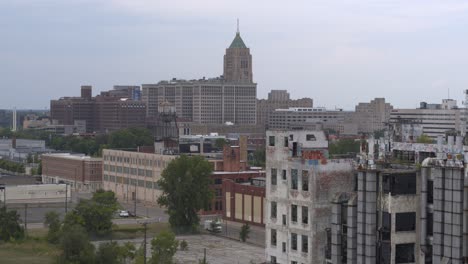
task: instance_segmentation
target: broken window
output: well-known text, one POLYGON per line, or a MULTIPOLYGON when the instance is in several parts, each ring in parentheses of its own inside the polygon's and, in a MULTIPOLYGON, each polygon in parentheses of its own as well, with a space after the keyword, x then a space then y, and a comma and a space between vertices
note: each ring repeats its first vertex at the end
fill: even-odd
POLYGON ((277 214, 277 203, 275 202, 271 202, 271 218, 276 218, 277 214))
POLYGON ((304 235, 303 234, 301 239, 302 245, 302 252, 307 253, 308 251, 308 236, 304 235))
POLYGON ((427 203, 433 203, 433 182, 432 180, 428 180, 427 183, 427 203))
POLYGON ((389 241, 383 241, 380 243, 380 247, 379 249, 380 251, 378 263, 381 264, 390 264, 391 262, 391 242, 389 241))
POLYGON ((289 142, 288 137, 284 137, 284 147, 288 147, 289 146, 289 142))
POLYGON ((396 246, 395 259, 395 263, 410 263, 415 262, 414 249, 414 243, 409 243, 407 244, 397 244, 396 246))
POLYGON ((298 146, 297 142, 293 142, 293 146, 292 155, 293 157, 297 157, 298 151, 298 146))
POLYGON ((292 222, 297 222, 297 205, 291 205, 291 218, 292 222))
POLYGON ((396 217, 395 228, 396 231, 413 231, 415 230, 416 222, 416 213, 414 212, 409 212, 405 213, 396 213, 396 217))
POLYGON ((287 221, 287 219, 286 215, 283 214, 282 217, 282 224, 285 225, 286 225, 287 221))
POLYGON ((311 134, 307 134, 306 137, 306 141, 316 141, 316 139, 315 135, 311 134))
POLYGON ((297 250, 297 234, 295 233, 291 233, 291 249, 293 250, 297 250))
POLYGON ((306 206, 302 206, 302 223, 304 224, 308 224, 308 207, 306 206))
POLYGON ((269 146, 275 146, 275 136, 269 136, 269 146))
POLYGON ((428 211, 426 218, 427 219, 426 230, 428 236, 432 236, 433 234, 433 213, 429 213, 428 211))
POLYGON ((270 259, 271 264, 277 264, 277 260, 275 256, 271 256, 270 259))
POLYGON ((298 171, 295 169, 291 169, 291 189, 296 190, 298 189, 298 171))
POLYGON ((390 193, 393 195, 416 194, 416 173, 402 173, 400 174, 387 174, 383 175, 383 187, 384 193, 390 193))
POLYGON ((388 241, 391 237, 391 214, 387 212, 382 212, 382 240, 388 241))
POLYGON ((283 242, 282 245, 282 252, 286 252, 286 242, 283 242))
POLYGON ((287 180, 287 175, 286 177, 287 171, 286 170, 282 170, 282 180, 287 180))
POLYGON ((275 229, 271 229, 271 244, 272 246, 276 246, 277 244, 277 233, 275 229))
POLYGON ((273 185, 277 185, 277 169, 272 168, 271 171, 271 184, 273 185))
POLYGON ((302 190, 304 191, 308 191, 309 189, 309 178, 308 171, 304 170, 302 172, 302 190))

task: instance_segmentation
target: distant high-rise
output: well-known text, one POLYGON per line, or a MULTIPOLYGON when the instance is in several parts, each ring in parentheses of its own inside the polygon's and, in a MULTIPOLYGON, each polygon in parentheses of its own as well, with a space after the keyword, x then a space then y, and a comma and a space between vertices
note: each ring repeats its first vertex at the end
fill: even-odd
POLYGON ((239 28, 238 24, 236 35, 230 46, 226 49, 226 53, 224 56, 224 77, 225 81, 229 82, 244 83, 253 83, 252 62, 252 57, 250 53, 250 49, 246 46, 240 35, 239 28))

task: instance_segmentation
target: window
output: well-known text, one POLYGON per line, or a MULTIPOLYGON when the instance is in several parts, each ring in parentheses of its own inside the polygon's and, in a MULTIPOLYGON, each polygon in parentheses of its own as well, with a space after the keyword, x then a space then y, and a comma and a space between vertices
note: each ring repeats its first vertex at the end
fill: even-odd
POLYGON ((141 176, 145 176, 145 170, 141 169, 138 169, 138 175, 141 176))
POLYGON ((146 170, 146 177, 152 177, 152 171, 150 170, 146 170))
POLYGON ((383 185, 384 193, 390 193, 393 195, 416 194, 416 173, 403 173, 399 174, 383 174, 383 185))
POLYGON ((297 250, 297 234, 295 233, 291 233, 291 249, 293 250, 297 250))
POLYGON ((303 234, 301 238, 302 246, 302 252, 307 253, 308 253, 308 236, 304 235, 303 234))
POLYGON ((282 252, 286 252, 286 242, 282 242, 282 252))
POLYGON ((217 188, 216 190, 215 188, 215 196, 217 197, 221 197, 222 195, 222 189, 217 188))
POLYGON ((270 259, 271 264, 277 264, 277 261, 275 256, 271 256, 270 259))
POLYGON ((309 178, 308 171, 304 170, 302 172, 302 190, 304 191, 308 191, 309 189, 309 178))
POLYGON ((291 264, 297 264, 297 261, 291 261, 291 264))
POLYGON ((397 244, 396 246, 395 259, 395 263, 408 263, 415 262, 414 251, 414 243, 409 243, 407 244, 397 244))
POLYGON ((282 224, 285 225, 286 225, 287 220, 286 215, 282 215, 282 224))
POLYGON ((296 190, 298 189, 298 171, 295 169, 291 169, 291 189, 296 190))
POLYGON ((302 223, 304 224, 308 224, 308 207, 304 206, 302 206, 302 223))
POLYGON ((390 240, 391 232, 391 214, 387 212, 382 212, 382 240, 390 240))
POLYGON ((276 246, 277 244, 277 233, 275 229, 271 229, 271 235, 270 233, 271 238, 270 236, 271 244, 272 246, 276 246))
POLYGON ((287 171, 286 170, 282 170, 282 180, 287 180, 287 175, 286 177, 287 171))
POLYGON ((152 189, 153 187, 153 183, 149 181, 147 181, 146 184, 146 188, 152 189))
POLYGON ((217 178, 215 179, 214 180, 214 184, 218 185, 222 184, 222 179, 221 178, 217 178))
POLYGON ((433 203, 433 182, 434 181, 431 180, 427 181, 427 203, 433 203))
POLYGON ((271 184, 273 185, 277 185, 277 170, 273 168, 271 170, 271 184))
POLYGON ((276 218, 277 216, 277 203, 275 202, 271 202, 271 218, 276 218))
POLYGON ((269 146, 275 146, 275 136, 269 136, 269 146))
POLYGON ((414 212, 409 212, 405 213, 396 213, 396 217, 395 228, 396 231, 413 231, 415 230, 416 218, 416 213, 414 212))
POLYGON ((288 147, 289 146, 289 142, 288 137, 284 137, 284 147, 288 147))
POLYGON ((144 187, 145 186, 145 182, 142 180, 138 180, 138 186, 140 187, 144 187))
POLYGON ((316 141, 316 139, 315 135, 311 134, 307 134, 306 137, 306 141, 316 141))
POLYGON ((297 205, 291 205, 291 218, 292 222, 297 222, 297 205))

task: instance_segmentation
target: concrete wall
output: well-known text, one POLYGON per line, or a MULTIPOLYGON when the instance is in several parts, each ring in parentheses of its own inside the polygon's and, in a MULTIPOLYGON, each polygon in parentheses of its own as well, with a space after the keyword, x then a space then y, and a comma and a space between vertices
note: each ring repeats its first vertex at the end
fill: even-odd
POLYGON ((4 196, 6 193, 6 198, 7 204, 12 203, 36 203, 53 202, 57 202, 64 201, 66 195, 65 191, 68 190, 68 197, 71 198, 71 189, 64 184, 43 184, 41 185, 28 185, 10 186, 6 186, 6 192, 0 189, 0 200, 3 204, 4 200, 4 196))

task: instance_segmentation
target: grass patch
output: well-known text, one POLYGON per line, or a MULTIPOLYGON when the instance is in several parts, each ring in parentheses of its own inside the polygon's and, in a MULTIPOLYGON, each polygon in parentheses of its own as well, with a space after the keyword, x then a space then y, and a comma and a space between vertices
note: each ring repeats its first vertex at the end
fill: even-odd
POLYGON ((61 252, 53 245, 48 244, 45 240, 37 239, 28 239, 20 242, 8 243, 0 243, 0 259, 2 264, 16 264, 21 263, 36 264, 53 263, 56 258, 61 252))
MULTIPOLYGON (((143 225, 139 224, 124 224, 120 225, 113 225, 112 239, 131 239, 140 238, 144 237, 144 229, 143 225)), ((161 231, 170 229, 169 223, 152 223, 147 225, 147 237, 149 238, 158 235, 161 231)), ((110 239, 110 235, 99 239, 99 240, 103 240, 110 239)))
POLYGON ((27 232, 28 237, 35 239, 45 239, 47 235, 48 231, 48 228, 35 228, 33 229, 28 229, 27 232))

